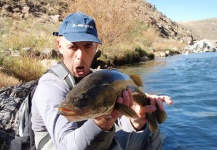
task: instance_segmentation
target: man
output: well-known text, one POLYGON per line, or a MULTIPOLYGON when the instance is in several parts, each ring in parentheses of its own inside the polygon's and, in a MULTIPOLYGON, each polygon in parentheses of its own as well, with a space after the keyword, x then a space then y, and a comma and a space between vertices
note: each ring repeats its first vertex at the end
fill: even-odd
MULTIPOLYGON (((39 83, 33 98, 32 111, 32 127, 35 134, 36 148, 42 138, 46 136, 48 131, 51 138, 44 146, 42 149, 73 150, 92 149, 90 150, 116 149, 120 150, 121 149, 162 149, 162 141, 160 137, 159 130, 153 134, 149 131, 145 113, 155 111, 156 102, 163 111, 163 102, 172 103, 170 97, 164 96, 158 96, 148 95, 151 100, 151 105, 142 107, 135 105, 135 111, 139 114, 139 119, 135 119, 127 118, 116 111, 114 111, 109 115, 87 120, 84 122, 68 122, 66 118, 58 114, 57 111, 59 105, 64 99, 69 91, 69 89, 63 80, 51 73, 46 73, 40 78, 39 83)), ((92 18, 82 13, 74 13, 66 17, 59 28, 59 32, 53 34, 59 36, 57 40, 58 49, 63 56, 63 62, 66 68, 73 76, 76 83, 86 76, 90 73, 90 67, 98 46, 101 42, 98 38, 95 22, 92 18)), ((123 90, 123 96, 118 98, 117 102, 122 103, 129 106, 133 105, 131 89, 123 90)))

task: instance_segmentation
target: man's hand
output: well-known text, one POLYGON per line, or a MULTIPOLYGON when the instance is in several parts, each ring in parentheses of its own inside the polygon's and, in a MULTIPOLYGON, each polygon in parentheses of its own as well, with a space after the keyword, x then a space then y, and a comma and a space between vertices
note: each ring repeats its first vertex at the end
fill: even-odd
MULTIPOLYGON (((164 110, 163 102, 165 102, 168 104, 172 104, 172 101, 170 97, 166 96, 159 96, 146 94, 150 100, 150 105, 142 106, 139 105, 133 102, 133 98, 132 91, 129 89, 123 91, 123 96, 118 98, 116 102, 121 103, 133 108, 138 115, 140 117, 137 119, 130 118, 132 119, 130 119, 133 126, 136 130, 138 130, 142 129, 145 125, 147 121, 145 113, 152 112, 156 110, 156 105, 157 103, 160 109, 160 110, 164 110)), ((119 112, 115 110, 114 109, 110 115, 109 115, 98 117, 94 119, 95 123, 103 130, 107 131, 111 130, 117 118, 121 116, 122 114, 119 112)))
MULTIPOLYGON (((145 114, 148 113, 152 112, 156 110, 156 104, 158 105, 160 110, 164 111, 163 101, 164 102, 168 104, 172 104, 172 101, 170 97, 168 96, 162 96, 152 95, 146 94, 150 100, 150 105, 143 106, 137 105, 139 104, 134 103, 133 108, 138 115, 139 117, 140 118, 136 119, 131 118, 131 122, 135 129, 138 130, 142 129, 145 125, 147 121, 146 116, 145 114)), ((132 92, 129 92, 129 96, 131 94, 132 96, 132 92)))
POLYGON ((110 115, 106 115, 95 118, 94 117, 94 121, 102 130, 109 131, 111 130, 117 118, 120 117, 121 114, 119 114, 121 113, 115 110, 114 109, 110 115))

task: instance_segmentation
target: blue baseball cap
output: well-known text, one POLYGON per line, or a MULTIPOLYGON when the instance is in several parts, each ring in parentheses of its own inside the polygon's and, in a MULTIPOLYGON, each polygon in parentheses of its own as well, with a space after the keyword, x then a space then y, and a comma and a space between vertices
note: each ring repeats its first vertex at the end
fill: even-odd
POLYGON ((101 42, 98 38, 98 35, 94 19, 80 12, 79 12, 68 15, 65 19, 64 19, 60 27, 58 32, 53 32, 53 35, 56 36, 64 36, 68 41, 73 42, 88 41, 95 42, 101 44, 101 42))

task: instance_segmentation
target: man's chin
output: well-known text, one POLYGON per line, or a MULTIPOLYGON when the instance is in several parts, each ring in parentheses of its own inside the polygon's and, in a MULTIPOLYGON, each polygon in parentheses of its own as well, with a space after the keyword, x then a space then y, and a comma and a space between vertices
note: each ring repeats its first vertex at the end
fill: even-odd
POLYGON ((76 70, 75 75, 77 78, 81 78, 85 77, 87 73, 82 71, 77 71, 76 70))

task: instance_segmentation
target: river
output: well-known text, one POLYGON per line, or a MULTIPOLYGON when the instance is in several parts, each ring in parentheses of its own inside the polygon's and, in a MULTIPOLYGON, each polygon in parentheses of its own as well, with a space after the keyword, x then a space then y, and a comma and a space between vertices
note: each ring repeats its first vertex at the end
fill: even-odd
POLYGON ((144 84, 143 90, 147 93, 161 95, 169 95, 173 100, 173 105, 164 105, 169 118, 164 123, 160 125, 162 136, 164 140, 163 150, 217 150, 217 52, 210 52, 208 53, 198 53, 187 55, 180 55, 164 58, 156 58, 155 60, 146 62, 141 65, 133 67, 127 67, 123 70, 127 72, 139 74, 142 76, 144 84))

